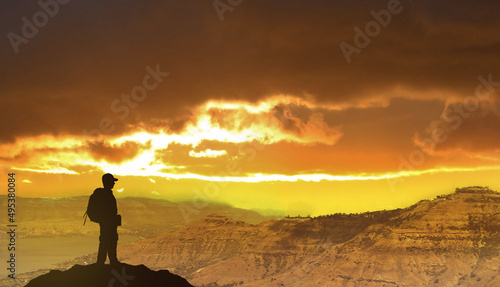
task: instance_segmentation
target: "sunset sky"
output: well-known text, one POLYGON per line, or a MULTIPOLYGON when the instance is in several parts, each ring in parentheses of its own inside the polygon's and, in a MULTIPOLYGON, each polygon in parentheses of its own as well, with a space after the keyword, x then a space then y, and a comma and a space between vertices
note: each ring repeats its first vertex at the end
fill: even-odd
POLYGON ((0 29, 3 39, 0 43, 0 106, 2 118, 0 146, 0 166, 5 178, 10 171, 16 172, 19 197, 59 197, 89 195, 100 183, 101 174, 108 172, 119 178, 114 190, 117 197, 137 196, 182 201, 196 208, 204 201, 224 203, 269 214, 313 215, 397 208, 468 185, 485 185, 500 191, 500 17, 500 1, 256 1, 252 0, 180 1, 42 1, 8 1, 0 3, 0 29))

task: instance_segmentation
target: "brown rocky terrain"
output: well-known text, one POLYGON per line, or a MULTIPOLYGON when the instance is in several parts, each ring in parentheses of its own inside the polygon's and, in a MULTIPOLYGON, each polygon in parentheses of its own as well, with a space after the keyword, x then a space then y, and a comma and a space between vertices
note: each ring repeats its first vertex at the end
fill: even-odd
MULTIPOLYGON (((473 187, 458 189, 455 193, 423 201, 404 209, 356 214, 337 214, 312 218, 285 218, 281 220, 269 220, 254 225, 222 215, 212 215, 179 229, 151 238, 119 246, 119 260, 134 265, 144 264, 155 270, 167 269, 185 278, 194 286, 500 286, 500 194, 486 188, 473 187)), ((67 263, 67 267, 82 262, 93 262, 95 254, 79 258, 67 263)))
POLYGON ((500 194, 481 188, 466 188, 449 195, 423 201, 405 209, 400 210, 366 213, 358 215, 335 215, 316 218, 291 218, 268 221, 254 225, 220 216, 210 216, 185 228, 137 243, 124 245, 119 252, 124 260, 136 264, 142 262, 159 269, 167 268, 186 278, 195 286, 218 286, 236 284, 247 286, 500 286, 500 194))

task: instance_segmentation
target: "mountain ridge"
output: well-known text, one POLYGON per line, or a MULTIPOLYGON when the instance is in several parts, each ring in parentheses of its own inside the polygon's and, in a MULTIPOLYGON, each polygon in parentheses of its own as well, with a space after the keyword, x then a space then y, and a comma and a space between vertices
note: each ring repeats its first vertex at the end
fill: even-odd
MULTIPOLYGON (((120 260, 129 264, 145 264, 154 270, 167 269, 183 277, 196 286, 374 286, 500 286, 500 194, 484 187, 469 187, 429 200, 422 200, 406 208, 357 214, 335 214, 316 217, 290 217, 279 220, 274 219, 252 224, 217 214, 212 214, 185 227, 137 242, 120 245, 118 251, 120 260)), ((95 261, 90 255, 73 260, 67 264, 95 261)))
MULTIPOLYGON (((208 203, 202 208, 195 209, 191 208, 189 217, 182 216, 182 210, 188 203, 177 203, 166 200, 158 200, 146 198, 128 197, 117 199, 118 209, 123 219, 123 224, 120 228, 120 234, 134 235, 140 238, 150 238, 165 232, 172 231, 186 226, 190 223, 203 218, 212 213, 221 213, 242 220, 253 223, 257 223, 272 218, 261 215, 254 211, 232 207, 228 205, 208 203)), ((18 235, 25 237, 78 236, 99 236, 99 228, 97 224, 89 222, 83 227, 83 215, 86 211, 88 200, 87 196, 54 199, 50 198, 27 198, 21 197, 17 198, 18 205, 23 207, 16 214, 16 222, 24 228, 19 230, 18 235)), ((2 217, 0 221, 0 231, 6 231, 7 217, 2 217)), ((7 196, 0 196, 0 205, 6 204, 7 196)))
MULTIPOLYGON (((500 247, 499 234, 500 226, 496 224, 500 218, 500 195, 486 188, 470 187, 430 200, 422 200, 407 208, 358 214, 337 214, 313 218, 287 218, 267 221, 254 225, 242 223, 223 217, 212 217, 203 219, 180 230, 141 242, 141 251, 156 250, 154 264, 159 267, 168 267, 200 286, 212 284, 238 284, 243 282, 243 286, 319 286, 379 286, 384 283, 390 286, 446 286, 434 282, 448 282, 466 284, 470 286, 485 286, 486 277, 494 284, 500 283, 493 280, 486 269, 485 261, 500 261, 499 253, 500 247)), ((124 245, 120 253, 128 260, 148 261, 147 256, 142 257, 134 251, 137 247, 133 243, 124 245)))

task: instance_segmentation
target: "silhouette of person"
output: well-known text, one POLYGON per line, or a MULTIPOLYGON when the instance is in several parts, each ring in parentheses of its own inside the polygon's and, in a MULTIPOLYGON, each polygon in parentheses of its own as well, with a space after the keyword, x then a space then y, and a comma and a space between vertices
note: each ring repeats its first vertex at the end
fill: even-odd
POLYGON ((117 243, 118 239, 117 226, 122 225, 118 221, 117 206, 116 199, 113 194, 112 188, 114 187, 116 181, 119 181, 111 174, 106 172, 102 177, 103 188, 97 188, 95 192, 99 192, 99 205, 101 217, 99 221, 100 229, 99 246, 97 260, 97 264, 104 264, 108 255, 111 265, 116 265, 120 263, 117 259, 117 243))

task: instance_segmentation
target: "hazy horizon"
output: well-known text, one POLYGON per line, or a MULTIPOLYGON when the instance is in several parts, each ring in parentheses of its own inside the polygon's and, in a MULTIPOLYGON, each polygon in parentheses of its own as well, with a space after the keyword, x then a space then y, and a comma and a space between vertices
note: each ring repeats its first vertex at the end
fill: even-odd
MULTIPOLYGON (((287 216, 319 216, 337 213, 343 213, 350 214, 368 212, 387 210, 392 210, 400 208, 406 208, 416 203, 421 200, 425 200, 432 199, 444 194, 450 194, 454 193, 456 188, 464 188, 474 186, 481 186, 488 187, 494 191, 499 191, 494 186, 484 185, 465 185, 461 186, 457 186, 442 190, 429 193, 425 196, 421 195, 424 193, 418 193, 416 197, 405 197, 406 200, 397 205, 380 208, 355 209, 351 210, 344 208, 331 209, 325 208, 322 213, 312 213, 308 211, 301 210, 279 209, 267 209, 256 207, 243 207, 234 205, 228 202, 217 201, 199 198, 199 197, 194 200, 188 197, 185 199, 172 200, 172 198, 150 197, 145 197, 138 194, 137 195, 115 192, 114 193, 117 199, 135 199, 160 200, 182 205, 186 206, 188 208, 203 209, 205 204, 220 205, 247 210, 254 211, 264 216, 278 216, 282 217, 287 216)), ((81 198, 86 200, 91 195, 86 192, 82 192, 82 194, 78 194, 66 196, 50 197, 39 197, 35 196, 29 197, 20 196, 17 198, 23 198, 28 199, 32 198, 37 199, 60 199, 81 198)), ((83 212, 87 205, 82 205, 82 210, 83 212)), ((336 206, 343 206, 342 201, 336 206)), ((5 197, 7 195, 0 195, 5 197)))

